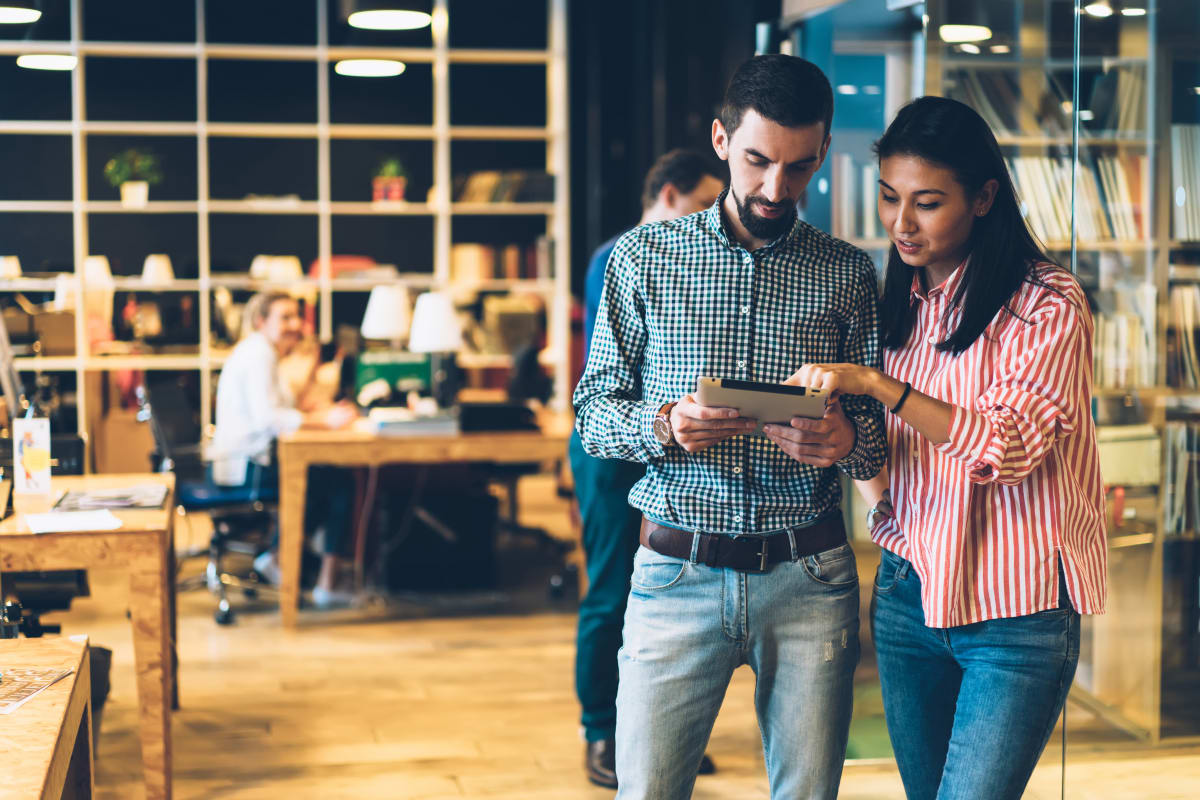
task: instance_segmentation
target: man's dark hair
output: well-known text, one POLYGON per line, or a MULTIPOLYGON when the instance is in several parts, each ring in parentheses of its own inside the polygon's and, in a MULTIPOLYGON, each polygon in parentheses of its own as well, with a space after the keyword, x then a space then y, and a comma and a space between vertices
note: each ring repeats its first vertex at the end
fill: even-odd
POLYGON ((681 148, 669 151, 658 158, 647 174, 643 186, 642 205, 644 210, 650 208, 665 185, 672 184, 681 194, 687 194, 694 190, 704 176, 710 175, 722 181, 726 180, 720 168, 719 162, 696 151, 681 148))
POLYGON ((745 111, 752 108, 763 117, 785 127, 807 126, 819 122, 823 123, 826 135, 830 132, 833 110, 833 91, 828 79, 816 64, 800 58, 786 55, 773 54, 753 57, 737 68, 728 85, 719 118, 730 138, 741 123, 745 111))

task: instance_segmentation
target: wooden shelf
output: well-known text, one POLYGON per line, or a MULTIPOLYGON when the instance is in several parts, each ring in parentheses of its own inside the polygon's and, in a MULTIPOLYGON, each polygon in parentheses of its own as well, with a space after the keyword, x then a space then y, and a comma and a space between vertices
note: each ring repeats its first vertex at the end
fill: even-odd
POLYGON ((429 216, 437 213, 435 207, 425 203, 401 201, 359 202, 336 201, 330 203, 331 213, 341 215, 373 215, 396 216, 429 216))
POLYGON ((207 205, 210 213, 256 214, 279 215, 295 214, 306 215, 316 215, 320 211, 318 202, 314 200, 297 200, 293 201, 264 199, 258 200, 234 199, 230 200, 208 200, 207 205))
POLYGON ((450 205, 452 214, 473 215, 547 215, 555 213, 554 203, 548 202, 531 203, 493 202, 455 202, 450 205))
POLYGON ((90 213, 117 214, 151 214, 174 213, 197 213, 199 209, 197 201, 155 201, 151 200, 143 207, 125 207, 120 201, 87 201, 84 205, 84 209, 90 213))

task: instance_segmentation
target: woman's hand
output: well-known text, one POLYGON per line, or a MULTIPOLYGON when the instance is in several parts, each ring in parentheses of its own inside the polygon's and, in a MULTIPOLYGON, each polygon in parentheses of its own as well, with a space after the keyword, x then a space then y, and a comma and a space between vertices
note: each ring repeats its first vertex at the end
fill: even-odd
POLYGON ((852 363, 840 363, 836 364, 805 364, 783 383, 790 385, 794 385, 827 391, 834 397, 838 394, 871 395, 881 375, 878 370, 852 363))

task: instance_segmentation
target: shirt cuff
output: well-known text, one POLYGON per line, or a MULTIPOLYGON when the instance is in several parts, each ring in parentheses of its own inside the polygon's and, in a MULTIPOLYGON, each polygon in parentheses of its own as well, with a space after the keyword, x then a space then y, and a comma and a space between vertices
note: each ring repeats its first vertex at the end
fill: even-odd
POLYGON ((974 482, 984 482, 994 475, 999 466, 998 460, 989 452, 992 444, 993 432, 993 422, 987 415, 958 406, 953 406, 948 441, 936 446, 939 451, 966 464, 969 470, 969 478, 974 482))
MULTIPOLYGON (((835 463, 840 468, 848 475, 855 479, 855 473, 864 467, 869 466, 871 458, 870 445, 866 437, 860 436, 860 428, 866 424, 866 420, 860 416, 849 417, 855 432, 855 441, 850 452, 835 463)), ((867 479, 874 476, 870 475, 860 479, 867 479)))
MULTIPOLYGON (((640 414, 639 427, 645 450, 649 459, 655 459, 662 458, 666 452, 666 447, 655 437, 653 426, 659 410, 663 404, 652 405, 643 403, 640 407, 640 414)), ((673 447, 678 447, 678 443, 674 443, 673 447)))

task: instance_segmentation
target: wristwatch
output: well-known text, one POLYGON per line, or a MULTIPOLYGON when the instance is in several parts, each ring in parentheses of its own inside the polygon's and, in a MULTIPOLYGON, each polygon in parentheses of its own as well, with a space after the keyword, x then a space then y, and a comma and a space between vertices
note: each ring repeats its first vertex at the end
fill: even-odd
POLYGON ((673 433, 670 420, 670 415, 676 403, 672 402, 662 406, 657 413, 653 421, 653 432, 656 439, 664 446, 671 446, 675 444, 673 433))
POLYGON ((866 519, 868 531, 873 526, 877 515, 882 515, 886 518, 895 516, 894 508, 891 502, 890 489, 885 489, 878 502, 866 512, 866 519))

